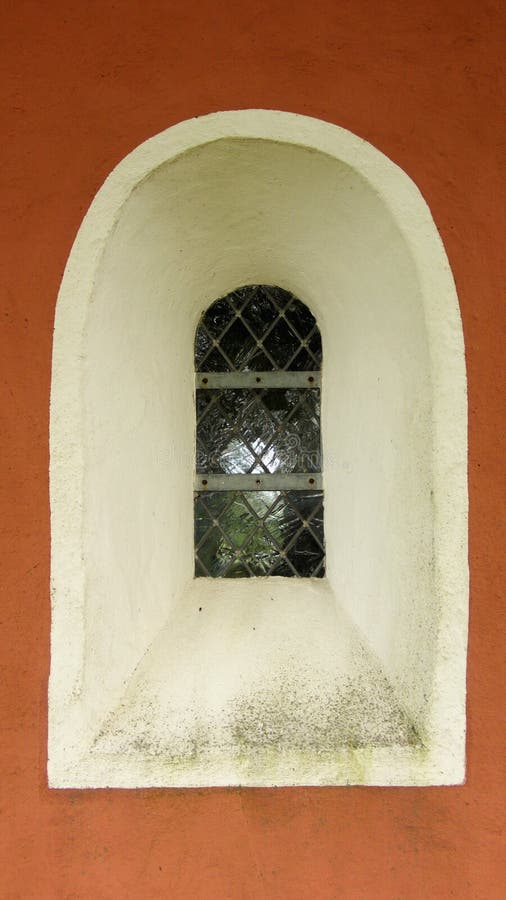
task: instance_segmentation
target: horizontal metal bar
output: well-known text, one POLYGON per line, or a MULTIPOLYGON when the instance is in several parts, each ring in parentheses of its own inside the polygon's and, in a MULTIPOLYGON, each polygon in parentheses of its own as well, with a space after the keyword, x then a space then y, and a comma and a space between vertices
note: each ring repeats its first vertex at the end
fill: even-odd
POLYGON ((313 388, 320 387, 321 381, 321 371, 282 371, 281 370, 264 372, 196 372, 196 388, 203 389, 252 388, 313 388))
POLYGON ((277 474, 195 474, 194 479, 194 490, 199 491, 231 491, 235 490, 252 491, 267 490, 271 491, 282 490, 322 490, 322 473, 279 473, 277 474))

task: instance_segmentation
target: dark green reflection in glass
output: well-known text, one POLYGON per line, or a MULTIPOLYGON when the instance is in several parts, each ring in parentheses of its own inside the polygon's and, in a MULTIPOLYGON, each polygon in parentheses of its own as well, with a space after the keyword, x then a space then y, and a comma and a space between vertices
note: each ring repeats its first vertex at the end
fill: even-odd
POLYGON ((281 575, 309 577, 324 577, 323 514, 323 493, 319 491, 215 491, 196 493, 195 501, 196 576, 227 577, 246 577, 268 575, 281 575))

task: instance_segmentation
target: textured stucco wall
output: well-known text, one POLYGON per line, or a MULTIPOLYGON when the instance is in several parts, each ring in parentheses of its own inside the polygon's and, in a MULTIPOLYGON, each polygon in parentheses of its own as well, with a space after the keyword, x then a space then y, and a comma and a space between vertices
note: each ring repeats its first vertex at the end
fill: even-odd
POLYGON ((2 872, 0 896, 8 898, 208 897, 213 898, 501 898, 505 892, 501 800, 504 793, 504 523, 504 378, 500 343, 506 322, 502 299, 504 218, 499 204, 504 123, 498 99, 503 80, 504 15, 499 4, 387 2, 246 3, 120 2, 106 9, 94 0, 69 6, 57 1, 47 6, 26 1, 6 8, 2 20, 2 64, 5 106, 3 180, 2 413, 2 672, 0 700, 5 722, 1 733, 2 787, 2 872), (214 110, 243 107, 289 109, 335 122, 366 138, 401 166, 421 188, 442 235, 457 283, 466 340, 470 405, 470 505, 471 621, 468 690, 468 784, 457 788, 411 789, 346 788, 247 790, 49 792, 45 774, 49 615, 48 406, 53 314, 58 285, 78 225, 95 192, 115 163, 144 139, 185 118, 214 110))

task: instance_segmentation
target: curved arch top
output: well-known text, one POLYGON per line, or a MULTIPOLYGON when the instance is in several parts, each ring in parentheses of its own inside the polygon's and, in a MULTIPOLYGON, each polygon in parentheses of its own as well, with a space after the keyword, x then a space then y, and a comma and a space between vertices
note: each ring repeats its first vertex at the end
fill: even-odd
MULTIPOLYGON (((49 757, 50 782, 57 786, 314 783, 441 784, 462 781, 464 771, 465 669, 467 638, 467 413, 463 336, 456 290, 444 249, 426 201, 408 175, 369 143, 337 125, 293 113, 265 110, 218 112, 177 124, 139 146, 116 167, 97 194, 81 226, 67 264, 56 308, 51 399, 52 646, 49 757), (254 599, 245 584, 214 587, 214 621, 196 629, 188 611, 206 605, 211 588, 193 583, 191 498, 193 461, 193 333, 209 302, 242 284, 276 284, 307 301, 319 324, 324 347, 322 428, 325 468, 327 575, 320 585, 273 587, 270 578, 254 599), (269 746, 258 749, 245 713, 260 702, 256 674, 279 697, 280 678, 305 706, 323 684, 334 684, 339 697, 354 678, 372 692, 360 706, 385 712, 377 724, 351 722, 351 702, 340 700, 346 726, 331 732, 332 754, 310 754, 313 737, 304 734, 272 763, 269 746), (245 643, 245 619, 235 618, 241 601, 263 622, 274 596, 278 604, 260 650, 247 643, 218 687, 203 692, 212 706, 195 710, 185 692, 191 680, 181 657, 207 659, 224 620, 245 643), (153 743, 168 750, 159 767, 134 749, 147 705, 155 709, 153 743), (207 720, 210 735, 224 730, 222 750, 205 746, 198 762, 184 750, 196 721, 207 720), (178 737, 162 732, 169 717, 165 685, 175 685, 171 701, 178 737), (240 733, 248 754, 231 752, 230 733, 240 733), (242 682, 247 686, 244 696, 233 696, 222 688, 242 682), (270 671, 272 658, 284 669, 270 671), (166 756, 180 760, 172 770, 166 756), (382 684, 381 700, 372 694, 382 684)), ((310 713, 322 733, 321 708, 310 713)))

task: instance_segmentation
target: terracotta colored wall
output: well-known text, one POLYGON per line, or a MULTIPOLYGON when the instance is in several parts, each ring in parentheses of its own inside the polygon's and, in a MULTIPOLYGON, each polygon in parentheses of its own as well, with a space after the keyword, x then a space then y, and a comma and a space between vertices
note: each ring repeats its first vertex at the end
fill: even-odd
POLYGON ((274 898, 388 898, 501 898, 505 896, 501 804, 505 786, 504 758, 505 610, 500 594, 504 583, 504 370, 500 343, 506 320, 500 288, 504 283, 499 167, 505 137, 499 101, 504 15, 498 0, 478 4, 465 0, 391 0, 237 1, 132 0, 75 2, 22 0, 3 4, 1 65, 5 119, 2 130, 2 440, 1 531, 2 587, 1 765, 2 774, 1 898, 274 898), (470 387, 471 611, 469 682, 468 782, 464 787, 436 789, 332 789, 49 792, 45 774, 49 615, 48 412, 52 321, 59 282, 77 227, 96 190, 116 162, 141 141, 181 119, 214 110, 252 106, 285 109, 321 117, 351 129, 376 145, 406 170, 424 192, 443 237, 456 279, 464 320, 470 387))

